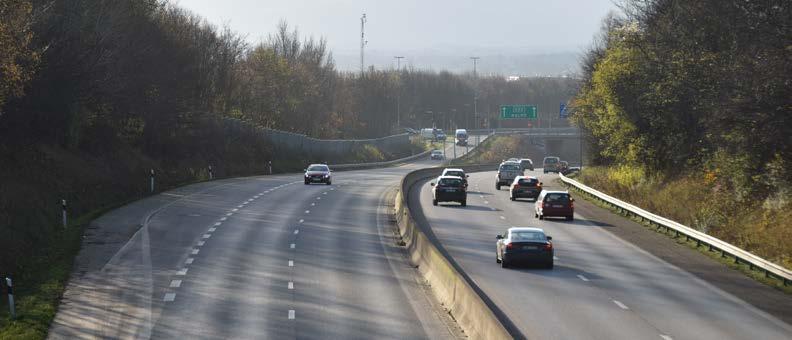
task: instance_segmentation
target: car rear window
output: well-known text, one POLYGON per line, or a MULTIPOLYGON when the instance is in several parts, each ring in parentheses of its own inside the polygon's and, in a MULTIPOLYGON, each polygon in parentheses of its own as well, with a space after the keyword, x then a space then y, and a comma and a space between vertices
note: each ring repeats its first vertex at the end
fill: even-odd
POLYGON ((568 203, 569 201, 569 195, 564 193, 548 193, 545 197, 545 202, 552 203, 568 203))
POLYGON ((544 163, 550 164, 554 164, 560 161, 559 160, 558 158, 546 158, 544 161, 544 163))
POLYGON ((463 177, 465 176, 464 172, 458 171, 447 171, 446 174, 446 176, 452 176, 463 177))
POLYGON ((442 178, 438 183, 439 186, 452 187, 454 187, 463 186, 463 182, 461 179, 451 178, 442 178))
POLYGON ((526 178, 518 180, 518 184, 521 186, 535 186, 539 183, 538 179, 532 178, 526 178))
POLYGON ((517 242, 524 241, 530 242, 531 241, 546 241, 546 237, 544 233, 533 231, 513 231, 511 234, 511 241, 517 242))
POLYGON ((521 163, 521 165, 525 166, 526 165, 530 165, 533 163, 529 160, 522 160, 521 163))
POLYGON ((308 171, 327 171, 329 170, 327 166, 312 166, 308 168, 308 171))
POLYGON ((500 170, 503 171, 515 171, 519 170, 519 166, 515 164, 505 164, 501 166, 500 170))

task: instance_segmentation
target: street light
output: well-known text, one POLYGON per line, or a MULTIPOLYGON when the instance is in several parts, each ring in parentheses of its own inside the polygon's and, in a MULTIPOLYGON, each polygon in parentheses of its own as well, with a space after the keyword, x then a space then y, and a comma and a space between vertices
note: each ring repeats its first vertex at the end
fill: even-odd
MULTIPOLYGON (((473 60, 473 70, 474 86, 473 93, 474 117, 475 127, 478 127, 479 123, 478 124, 477 101, 477 61, 481 58, 475 56, 469 58, 473 60)), ((479 144, 479 135, 477 134, 477 138, 476 143, 479 144)))

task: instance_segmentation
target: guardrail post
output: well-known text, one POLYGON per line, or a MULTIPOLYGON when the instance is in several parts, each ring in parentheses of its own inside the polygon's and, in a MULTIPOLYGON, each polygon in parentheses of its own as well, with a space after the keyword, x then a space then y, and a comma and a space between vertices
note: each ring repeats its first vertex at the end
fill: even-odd
POLYGON ((268 161, 269 174, 271 175, 273 174, 272 165, 272 161, 270 161, 272 160, 268 161))
POLYGON ((67 228, 68 224, 67 213, 67 201, 64 199, 63 198, 61 202, 62 208, 62 224, 64 228, 67 228))
POLYGON ((6 279, 7 290, 8 294, 9 308, 11 319, 15 319, 16 317, 15 305, 13 289, 13 282, 11 278, 6 276, 5 281, 6 279))
POLYGON ((208 169, 209 180, 213 180, 213 169, 211 164, 210 166, 209 164, 208 169))
POLYGON ((155 172, 153 168, 150 171, 150 193, 152 193, 153 194, 155 190, 155 172))

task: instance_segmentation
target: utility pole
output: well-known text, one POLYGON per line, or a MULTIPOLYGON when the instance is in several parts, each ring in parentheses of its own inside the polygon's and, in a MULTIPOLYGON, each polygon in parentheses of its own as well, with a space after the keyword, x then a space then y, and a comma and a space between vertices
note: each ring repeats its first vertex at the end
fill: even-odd
MULTIPOLYGON (((477 109, 477 89, 478 91, 477 84, 477 62, 481 57, 470 57, 473 61, 473 67, 474 89, 474 96, 473 100, 474 112, 474 125, 477 129, 479 126, 478 116, 477 109)), ((479 135, 477 134, 477 138, 476 143, 479 144, 479 135)))
POLYGON ((396 121, 397 129, 400 125, 400 96, 401 86, 400 61, 405 57, 401 56, 394 56, 397 62, 397 71, 396 69, 398 82, 397 91, 397 105, 396 109, 397 115, 397 123, 396 121))
POLYGON ((360 57, 360 61, 361 75, 365 74, 364 52, 365 47, 367 43, 365 39, 365 24, 367 21, 366 14, 364 13, 361 18, 361 28, 360 57))

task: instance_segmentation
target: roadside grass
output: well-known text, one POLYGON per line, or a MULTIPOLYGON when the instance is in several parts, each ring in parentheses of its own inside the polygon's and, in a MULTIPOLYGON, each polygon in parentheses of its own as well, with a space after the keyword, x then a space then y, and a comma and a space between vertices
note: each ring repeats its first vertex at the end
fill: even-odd
MULTIPOLYGON (((623 212, 603 202, 572 186, 567 185, 561 181, 557 180, 559 184, 567 187, 588 201, 615 214, 619 215, 654 231, 665 235, 672 239, 678 244, 694 249, 731 269, 739 271, 745 275, 759 282, 779 290, 787 294, 792 294, 792 285, 785 286, 782 280, 768 276, 757 268, 752 268, 749 264, 742 262, 737 263, 735 258, 723 254, 716 250, 712 250, 707 246, 699 243, 694 240, 677 234, 673 230, 669 231, 664 228, 655 226, 627 212, 623 212)), ((578 174, 569 177, 580 177, 578 174)), ((605 191, 598 188, 596 188, 601 191, 605 191)))
POLYGON ((49 242, 45 242, 46 248, 39 251, 34 256, 22 261, 21 267, 25 269, 20 276, 14 277, 14 287, 17 319, 11 320, 8 308, 7 295, 3 294, 3 307, 0 311, 0 339, 42 339, 46 338, 50 324, 56 314, 58 306, 81 245, 81 237, 85 229, 91 221, 108 211, 126 204, 130 201, 105 207, 88 213, 73 220, 63 232, 51 234, 49 242))

